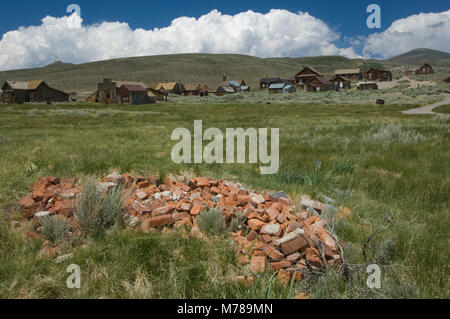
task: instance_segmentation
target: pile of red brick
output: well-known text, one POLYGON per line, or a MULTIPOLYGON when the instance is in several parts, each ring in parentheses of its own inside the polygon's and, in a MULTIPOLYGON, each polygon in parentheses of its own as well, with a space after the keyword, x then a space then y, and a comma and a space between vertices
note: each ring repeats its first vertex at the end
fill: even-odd
MULTIPOLYGON (((326 227, 326 222, 319 217, 322 207, 322 203, 303 198, 300 207, 294 207, 285 193, 270 194, 246 190, 241 184, 201 177, 182 182, 177 182, 167 178, 161 181, 156 178, 113 174, 106 177, 98 186, 98 190, 105 191, 117 185, 125 185, 131 194, 127 202, 128 220, 132 220, 134 226, 139 225, 144 232, 170 227, 190 229, 192 234, 199 234, 196 218, 204 210, 216 208, 220 210, 228 223, 238 213, 242 213, 245 218, 240 231, 230 234, 239 245, 239 260, 245 264, 250 264, 251 271, 258 272, 263 271, 268 267, 288 279, 293 275, 299 279, 305 270, 321 269, 341 262, 340 250, 334 236, 326 227)), ((73 213, 77 195, 81 190, 74 179, 42 178, 32 186, 32 195, 23 199, 19 202, 25 217, 32 218, 36 213, 42 215, 63 215, 76 225, 73 213)))

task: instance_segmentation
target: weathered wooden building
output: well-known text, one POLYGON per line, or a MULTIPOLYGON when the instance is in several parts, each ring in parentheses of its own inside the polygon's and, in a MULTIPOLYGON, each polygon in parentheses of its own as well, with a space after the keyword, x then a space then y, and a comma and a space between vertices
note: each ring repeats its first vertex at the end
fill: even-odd
POLYGON ((345 77, 345 78, 350 80, 351 81, 360 81, 362 78, 362 74, 360 69, 339 69, 335 70, 335 77, 340 76, 345 77))
POLYGON ((374 82, 362 82, 357 84, 359 85, 357 86, 358 90, 377 90, 378 88, 378 84, 374 82))
POLYGON ((334 84, 335 88, 342 89, 350 89, 351 87, 351 83, 350 79, 340 75, 336 75, 335 77, 330 80, 333 84, 334 84))
POLYGON ((428 74, 433 74, 434 72, 433 67, 429 64, 427 63, 415 71, 415 75, 428 74))
POLYGON ((315 78, 318 77, 322 77, 322 75, 312 68, 308 67, 304 67, 302 70, 295 75, 295 79, 297 84, 302 85, 307 83, 311 81, 315 78))
POLYGON ((119 104, 128 104, 137 105, 150 104, 151 102, 148 92, 145 88, 139 85, 130 85, 124 84, 119 88, 117 93, 118 99, 119 104))
POLYGON ((392 81, 392 72, 387 70, 383 70, 372 68, 370 70, 363 74, 366 79, 370 81, 392 81))
POLYGON ((164 91, 169 94, 172 94, 183 95, 185 91, 185 87, 181 81, 177 82, 173 82, 159 83, 156 88, 156 90, 163 91, 164 91))
POLYGON ((269 92, 272 93, 276 94, 279 93, 283 93, 283 88, 284 90, 285 84, 283 83, 273 83, 275 84, 271 84, 268 89, 269 89, 269 92))
POLYGON ((33 102, 40 103, 44 102, 48 103, 55 102, 69 102, 69 94, 56 89, 49 87, 45 82, 40 80, 40 81, 21 82, 15 81, 6 81, 1 88, 3 92, 3 98, 5 103, 12 104, 21 104, 29 102, 33 102))
MULTIPOLYGON (((148 86, 144 83, 139 81, 120 81, 108 79, 104 79, 104 81, 98 84, 98 88, 96 100, 100 103, 105 104, 121 104, 118 93, 120 87, 124 85, 133 86, 140 86, 147 90, 148 86)), ((92 101, 94 98, 92 95, 90 98, 92 101)))
POLYGON ((314 92, 329 91, 334 89, 334 84, 322 76, 316 76, 308 81, 305 85, 306 85, 306 90, 309 92, 314 92))

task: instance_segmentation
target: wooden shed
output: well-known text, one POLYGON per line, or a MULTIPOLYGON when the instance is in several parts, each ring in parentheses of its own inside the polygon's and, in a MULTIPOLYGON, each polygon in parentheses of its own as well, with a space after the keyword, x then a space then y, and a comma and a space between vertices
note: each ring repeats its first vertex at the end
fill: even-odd
POLYGON ((434 72, 433 67, 429 64, 427 63, 415 71, 415 75, 428 74, 433 74, 434 72))
POLYGON ((377 90, 378 88, 378 87, 377 83, 373 82, 360 82, 362 83, 358 83, 358 90, 377 90))
POLYGON ((2 88, 5 103, 14 104, 21 104, 29 102, 33 102, 40 103, 45 102, 49 103, 54 102, 69 102, 69 94, 56 89, 49 87, 44 81, 40 80, 38 81, 23 82, 13 81, 8 81, 3 84, 2 88))
POLYGON ((312 68, 308 67, 304 67, 302 70, 295 75, 296 83, 300 85, 307 83, 313 80, 313 79, 317 77, 321 77, 322 75, 312 68))
POLYGON ((321 76, 317 76, 309 80, 306 84, 306 88, 308 92, 317 92, 333 90, 334 86, 332 82, 321 76))
POLYGON ((154 95, 158 101, 167 101, 168 99, 168 93, 162 90, 158 90, 151 88, 147 88, 148 92, 154 95))
POLYGON ((272 93, 276 94, 279 93, 283 93, 283 88, 284 90, 285 84, 283 83, 274 83, 269 86, 269 92, 272 93))
POLYGON ((367 80, 374 81, 392 81, 392 72, 390 71, 371 68, 369 71, 364 74, 364 76, 367 80))
POLYGON ((351 87, 351 80, 343 76, 338 75, 336 76, 330 80, 333 84, 334 84, 335 88, 342 89, 350 89, 351 87))
POLYGON ((122 104, 128 104, 137 105, 150 104, 150 99, 147 90, 143 87, 139 85, 128 85, 126 84, 121 86, 118 90, 118 101, 122 104))

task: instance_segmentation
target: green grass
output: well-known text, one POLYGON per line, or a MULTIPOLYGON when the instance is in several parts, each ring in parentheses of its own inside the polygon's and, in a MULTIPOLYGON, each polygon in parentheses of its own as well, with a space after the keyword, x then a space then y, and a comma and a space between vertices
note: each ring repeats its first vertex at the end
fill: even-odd
POLYGON ((450 114, 450 106, 448 103, 447 105, 443 105, 438 107, 433 110, 434 112, 439 113, 446 114, 450 114))
POLYGON ((202 104, 174 103, 135 107, 104 107, 92 105, 16 106, 0 106, 0 209, 3 213, 0 225, 0 297, 7 298, 126 298, 130 297, 173 298, 228 298, 251 297, 288 298, 302 290, 312 297, 360 298, 364 297, 387 298, 449 298, 449 292, 449 168, 449 123, 433 120, 431 115, 406 116, 399 113, 406 107, 393 104, 382 107, 370 105, 309 104, 224 103, 216 104, 206 102, 202 104), (90 239, 88 249, 76 249, 74 259, 62 264, 36 257, 41 244, 25 240, 24 233, 27 226, 14 230, 9 226, 17 211, 16 201, 28 192, 29 186, 41 176, 73 177, 102 176, 117 170, 134 174, 177 174, 200 175, 234 180, 259 190, 286 191, 296 203, 303 193, 319 200, 321 195, 333 198, 336 206, 349 206, 352 212, 351 219, 333 219, 335 231, 344 243, 345 257, 353 270, 351 283, 345 276, 332 272, 304 280, 289 287, 280 286, 268 272, 255 279, 255 286, 245 287, 235 283, 236 276, 249 274, 248 269, 237 264, 234 246, 227 237, 214 237, 203 240, 184 236, 180 233, 162 234, 145 234, 113 227, 102 237, 90 239), (176 165, 170 160, 172 130, 183 126, 191 130, 195 119, 202 119, 204 128, 217 127, 223 131, 228 127, 280 127, 280 174, 273 176, 260 176, 258 164, 217 165, 197 164, 176 165), (383 268, 382 289, 374 291, 365 287, 365 265, 377 261, 383 268), (401 128, 402 136, 420 135, 424 138, 402 140, 387 134, 380 139, 367 138, 368 132, 386 127, 390 122, 401 128), (79 264, 82 271, 82 287, 79 291, 65 288, 67 263, 79 264), (372 239, 366 253, 368 260, 363 257, 362 248, 372 232, 385 227, 385 231, 372 239), (391 222, 386 221, 386 213, 393 214, 391 222))

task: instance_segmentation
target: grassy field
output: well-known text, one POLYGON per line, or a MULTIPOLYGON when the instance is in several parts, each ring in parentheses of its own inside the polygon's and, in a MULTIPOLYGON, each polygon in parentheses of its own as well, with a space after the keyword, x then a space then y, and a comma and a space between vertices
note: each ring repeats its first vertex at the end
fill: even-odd
POLYGON ((312 298, 449 298, 449 236, 450 232, 449 125, 448 116, 403 116, 399 111, 407 109, 405 105, 389 104, 382 107, 372 105, 309 104, 213 102, 193 103, 174 101, 168 104, 134 107, 106 107, 93 105, 15 106, 0 106, 0 208, 2 215, 0 226, 0 298, 291 298, 302 291, 312 298), (41 176, 80 177, 91 175, 100 177, 117 170, 133 174, 208 176, 238 181, 258 190, 286 190, 294 202, 304 193, 318 200, 324 195, 333 198, 336 206, 351 208, 351 218, 326 217, 344 244, 345 256, 351 267, 351 281, 335 270, 288 286, 279 284, 271 273, 259 275, 252 286, 237 284, 235 278, 239 275, 249 275, 249 269, 238 265, 232 241, 225 236, 206 239, 191 238, 177 232, 144 234, 118 228, 111 229, 103 236, 90 238, 89 247, 74 250, 75 258, 61 264, 37 256, 41 244, 26 239, 24 233, 31 225, 14 228, 10 224, 17 216, 16 200, 27 194, 29 186, 41 176), (261 176, 255 164, 211 165, 202 164, 176 165, 170 159, 172 130, 179 127, 193 128, 194 120, 203 120, 204 128, 251 127, 280 127, 280 144, 281 168, 277 175, 261 176), (375 262, 382 266, 382 288, 373 290, 366 288, 366 265, 375 262), (83 273, 81 290, 66 289, 66 268, 69 263, 79 264, 83 273), (380 230, 372 239, 365 259, 361 252, 370 235, 380 230))

